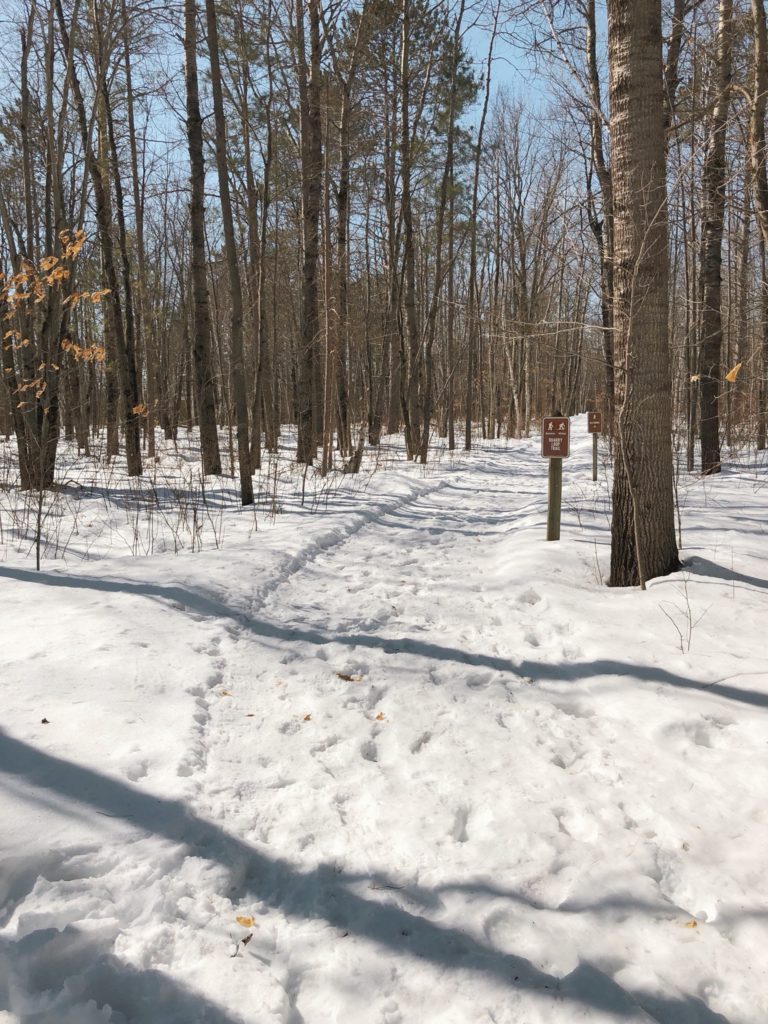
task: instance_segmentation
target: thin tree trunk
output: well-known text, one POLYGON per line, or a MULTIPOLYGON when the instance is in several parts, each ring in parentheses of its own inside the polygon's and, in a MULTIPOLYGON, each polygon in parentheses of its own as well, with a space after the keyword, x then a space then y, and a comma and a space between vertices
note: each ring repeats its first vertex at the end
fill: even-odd
POLYGON ((302 303, 298 390, 298 436, 297 461, 310 465, 315 458, 322 404, 318 407, 319 360, 318 356, 319 332, 318 275, 319 259, 319 231, 321 200, 322 148, 320 106, 321 43, 320 32, 320 0, 307 0, 310 36, 310 64, 308 69, 304 26, 305 10, 303 0, 297 0, 296 9, 297 70, 300 104, 302 211, 302 303))
POLYGON ((750 142, 756 218, 760 234, 760 347, 757 428, 757 448, 763 451, 766 447, 768 411, 768 265, 766 261, 766 250, 768 246, 768 171, 766 167, 766 142, 765 121, 768 92, 768 36, 764 0, 752 0, 753 34, 753 95, 750 122, 750 142))
POLYGON ((205 475, 220 475, 222 470, 217 428, 210 314, 207 284, 204 208, 205 174, 203 154, 202 120, 199 102, 199 89, 197 65, 197 0, 184 0, 185 24, 184 46, 187 124, 187 139, 190 163, 190 226, 191 248, 190 268, 192 297, 194 339, 192 348, 195 374, 197 406, 203 471, 205 475))
POLYGON ((493 52, 498 26, 500 7, 498 3, 494 10, 494 20, 487 53, 485 75, 484 100, 479 125, 475 151, 470 220, 470 246, 468 280, 469 294, 467 313, 468 321, 468 334, 467 387, 465 415, 465 450, 470 450, 472 443, 472 423, 476 353, 478 345, 479 317, 479 306, 477 288, 477 232, 480 168, 483 149, 483 138, 490 97, 493 52))
POLYGON ((400 157, 401 205, 404 229, 403 268, 403 305, 408 357, 408 372, 403 411, 405 421, 407 454, 409 458, 414 459, 418 452, 420 439, 419 412, 419 394, 421 389, 422 371, 421 349, 417 317, 415 271, 415 252, 411 187, 412 166, 411 161, 411 126, 410 93, 411 84, 410 55, 411 30, 410 9, 411 0, 402 0, 401 7, 402 22, 401 29, 400 77, 401 93, 400 157))
POLYGON ((726 181, 725 148, 731 77, 731 40, 732 0, 720 0, 719 9, 717 64, 713 73, 716 77, 714 110, 703 165, 704 217, 702 264, 703 287, 702 332, 699 387, 700 413, 701 466, 703 474, 717 473, 721 470, 719 401, 722 377, 721 363, 723 340, 721 277, 726 181))
POLYGON ((230 300, 230 325, 231 371, 234 394, 241 504, 245 506, 253 504, 254 499, 252 482, 247 398, 243 344, 243 300, 229 182, 227 146, 215 0, 205 0, 205 4, 215 127, 215 150, 230 300))

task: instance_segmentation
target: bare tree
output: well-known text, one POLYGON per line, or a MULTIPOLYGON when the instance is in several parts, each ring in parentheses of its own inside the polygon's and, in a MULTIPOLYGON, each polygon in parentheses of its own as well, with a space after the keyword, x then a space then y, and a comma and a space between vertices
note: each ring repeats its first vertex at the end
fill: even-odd
POLYGON ((253 504, 253 493, 245 367, 243 345, 243 298, 229 180, 228 158, 216 8, 213 0, 205 0, 205 4, 215 127, 215 151, 229 289, 230 315, 230 340, 237 437, 238 463, 242 506, 253 504))
POLYGON ((726 184, 725 146, 731 85, 731 42, 733 7, 732 0, 720 0, 717 36, 717 55, 713 71, 714 105, 704 159, 703 175, 704 203, 704 220, 702 242, 702 271, 703 294, 699 383, 700 413, 701 466, 703 474, 720 472, 720 426, 719 395, 722 384, 721 360, 723 343, 722 304, 722 281, 721 276, 726 184))
POLYGON ((190 270, 192 297, 194 339, 192 348, 194 361, 198 418, 200 433, 203 472, 207 475, 221 474, 221 462, 217 430, 210 313, 208 294, 204 212, 205 175, 203 152, 202 118, 200 110, 197 62, 197 0, 184 0, 185 25, 184 42, 187 127, 187 141, 190 163, 190 233, 191 237, 190 270))

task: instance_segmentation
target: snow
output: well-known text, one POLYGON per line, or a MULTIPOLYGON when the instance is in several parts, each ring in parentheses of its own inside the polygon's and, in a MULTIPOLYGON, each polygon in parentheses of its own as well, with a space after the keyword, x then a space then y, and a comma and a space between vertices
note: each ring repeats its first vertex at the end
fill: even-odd
POLYGON ((546 470, 538 440, 483 442, 471 455, 443 455, 427 468, 406 463, 394 437, 360 477, 302 478, 287 456, 266 466, 258 482, 264 500, 255 514, 235 508, 231 480, 199 482, 192 453, 163 452, 152 482, 137 483, 65 460, 65 485, 46 508, 43 571, 35 573, 20 495, 7 489, 0 498, 0 673, 4 708, 0 744, 0 1024, 557 1024, 660 1021, 666 1024, 764 1024, 768 1002, 768 808, 765 515, 768 472, 762 453, 736 457, 717 479, 679 475, 685 570, 639 591, 606 589, 609 534, 607 459, 594 485, 585 416, 572 420, 572 457, 565 462, 562 540, 545 542, 546 470))

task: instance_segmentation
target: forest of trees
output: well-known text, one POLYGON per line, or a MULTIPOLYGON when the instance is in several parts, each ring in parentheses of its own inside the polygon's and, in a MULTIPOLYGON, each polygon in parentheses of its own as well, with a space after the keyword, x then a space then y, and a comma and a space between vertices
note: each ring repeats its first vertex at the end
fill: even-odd
POLYGON ((673 511, 673 448, 691 471, 719 472, 723 445, 766 444, 768 360, 768 183, 765 144, 768 49, 764 0, 513 0, 184 0, 15 0, 3 9, 0 173, 0 314, 3 325, 0 431, 16 438, 21 486, 39 490, 52 485, 61 437, 88 456, 94 436, 105 434, 107 457, 123 453, 133 477, 155 456, 156 430, 173 440, 180 429, 198 428, 203 471, 236 473, 243 505, 253 502, 252 475, 286 423, 296 425, 296 460, 325 472, 358 468, 363 447, 402 430, 409 458, 427 462, 433 437, 468 450, 476 437, 525 436, 541 415, 602 409, 609 425, 615 467, 612 584, 638 583, 677 567, 673 511), (535 89, 527 76, 509 70, 516 60, 535 71, 535 89))

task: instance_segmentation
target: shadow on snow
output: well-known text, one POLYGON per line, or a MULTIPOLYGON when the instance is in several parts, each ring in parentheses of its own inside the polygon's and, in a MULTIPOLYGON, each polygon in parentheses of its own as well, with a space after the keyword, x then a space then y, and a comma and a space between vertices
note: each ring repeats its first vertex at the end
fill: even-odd
MULTIPOLYGON (((328 635, 318 630, 287 627, 249 617, 208 595, 188 587, 104 579, 87 576, 69 575, 2 566, 0 577, 39 585, 131 594, 181 607, 200 615, 226 619, 256 636, 283 643, 304 642, 317 646, 333 644, 381 650, 388 655, 406 654, 434 661, 448 661, 476 668, 484 668, 534 680, 574 681, 599 676, 629 676, 640 681, 700 691, 756 707, 768 708, 768 693, 730 685, 724 680, 707 683, 673 672, 659 666, 639 665, 609 658, 556 664, 526 659, 515 662, 503 657, 472 652, 406 637, 392 638, 366 634, 328 635)), ((696 559, 695 566, 713 567, 724 581, 734 577, 756 586, 768 587, 766 581, 736 573, 702 559, 696 559)))
MULTIPOLYGON (((408 910, 359 895, 351 888, 361 876, 346 875, 327 863, 306 872, 282 858, 270 857, 216 825, 197 816, 180 801, 152 796, 126 783, 36 749, 0 730, 0 772, 36 788, 52 791, 62 798, 121 819, 139 828, 186 846, 189 855, 222 864, 243 882, 231 898, 253 898, 298 920, 320 920, 342 933, 347 932, 391 950, 400 956, 418 957, 441 968, 490 976, 514 989, 631 1019, 642 1009, 663 1024, 729 1024, 695 996, 668 996, 627 991, 594 965, 584 961, 563 979, 546 973, 521 956, 502 952, 455 927, 444 927, 408 910)), ((181 1023, 185 1000, 196 1000, 162 975, 170 1004, 163 1021, 181 1023)), ((210 1003, 205 1020, 215 1024, 233 1024, 210 1003)), ((131 986, 132 969, 118 969, 123 986, 131 986)), ((144 972, 151 988, 160 983, 158 972, 144 972)), ((118 971, 114 957, 105 957, 104 971, 118 971)), ((97 971, 94 983, 100 994, 97 971)), ((28 935, 20 945, 33 939, 28 935)))

